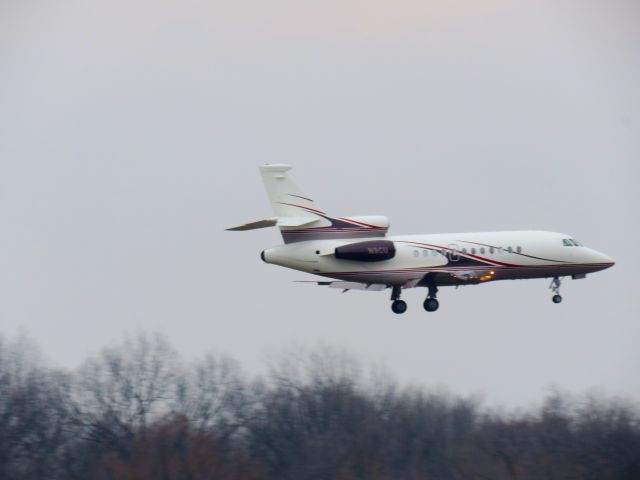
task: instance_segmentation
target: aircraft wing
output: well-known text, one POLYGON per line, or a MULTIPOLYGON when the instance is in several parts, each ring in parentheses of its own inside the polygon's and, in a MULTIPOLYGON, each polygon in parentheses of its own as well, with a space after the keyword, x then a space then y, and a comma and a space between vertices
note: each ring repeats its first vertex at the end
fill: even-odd
MULTIPOLYGON (((321 286, 327 286, 331 288, 336 288, 343 289, 343 293, 349 290, 356 290, 379 291, 385 290, 386 288, 390 288, 390 286, 386 284, 376 283, 368 283, 344 281, 297 281, 300 283, 315 283, 321 286)), ((418 278, 417 279, 413 279, 406 282, 401 286, 404 288, 411 288, 416 287, 422 279, 418 278)))
POLYGON ((331 288, 337 288, 345 290, 343 291, 354 290, 358 290, 379 291, 383 290, 387 288, 387 284, 370 284, 357 282, 341 281, 320 281, 318 282, 312 282, 322 286, 327 286, 331 288))

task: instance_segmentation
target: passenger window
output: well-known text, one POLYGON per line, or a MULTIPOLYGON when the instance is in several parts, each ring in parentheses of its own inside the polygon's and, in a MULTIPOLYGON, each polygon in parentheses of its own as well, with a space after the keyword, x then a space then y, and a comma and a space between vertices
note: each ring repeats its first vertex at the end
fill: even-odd
POLYGON ((480 253, 483 254, 485 254, 485 248, 483 247, 480 248, 480 253))
POLYGON ((521 253, 522 251, 522 250, 521 246, 517 246, 517 253, 521 253))
POLYGON ((475 255, 476 254, 476 250, 477 249, 473 248, 471 249, 471 253, 475 255))
POLYGON ((462 250, 462 254, 466 254, 467 252, 466 248, 463 248, 462 250))
POLYGON ((510 245, 508 248, 507 246, 507 251, 508 253, 512 253, 512 248, 510 245))
POLYGON ((490 253, 493 254, 495 253, 495 251, 494 247, 490 247, 490 253))
POLYGON ((418 250, 414 250, 413 253, 414 257, 418 257, 419 256, 419 252, 418 250))
POLYGON ((426 257, 429 255, 429 250, 425 250, 427 249, 423 250, 423 256, 426 257))

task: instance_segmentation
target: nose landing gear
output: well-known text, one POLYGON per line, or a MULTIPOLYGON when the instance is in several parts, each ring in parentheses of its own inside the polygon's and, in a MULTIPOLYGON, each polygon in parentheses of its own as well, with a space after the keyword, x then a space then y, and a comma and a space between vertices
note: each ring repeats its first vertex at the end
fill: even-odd
POLYGON ((407 305, 406 302, 400 299, 401 291, 401 285, 394 285, 392 288, 391 298, 392 302, 391 308, 394 313, 399 314, 405 313, 407 309, 407 305))
POLYGON ((559 277, 554 277, 549 287, 554 293, 552 297, 552 299, 553 303, 558 304, 562 302, 562 296, 560 295, 560 291, 561 281, 559 277))

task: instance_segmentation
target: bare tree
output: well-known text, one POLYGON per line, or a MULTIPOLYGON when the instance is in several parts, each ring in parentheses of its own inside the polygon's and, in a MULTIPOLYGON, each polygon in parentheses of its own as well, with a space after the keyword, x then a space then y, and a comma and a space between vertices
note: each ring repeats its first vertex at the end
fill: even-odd
POLYGON ((238 364, 225 356, 210 355, 185 365, 162 337, 140 335, 112 346, 91 357, 72 375, 48 367, 35 347, 24 338, 9 342, 0 336, 0 480, 148 480, 281 479, 454 480, 540 480, 634 480, 640 477, 640 409, 637 404, 596 395, 576 398, 554 391, 539 409, 514 413, 480 408, 478 400, 415 387, 401 388, 387 374, 377 369, 372 376, 344 350, 323 346, 310 350, 289 350, 271 361, 268 376, 246 382, 238 364))
POLYGON ((152 422, 143 435, 137 436, 128 446, 131 452, 130 458, 124 459, 112 451, 102 456, 92 467, 87 478, 94 480, 153 480, 157 479, 172 480, 258 480, 266 478, 259 463, 251 460, 242 449, 229 450, 225 441, 212 432, 207 432, 194 428, 187 417, 179 415, 168 415, 162 419, 152 422))
POLYGON ((151 336, 139 335, 132 339, 128 338, 117 345, 104 349, 98 356, 88 359, 78 371, 75 388, 77 410, 76 420, 85 427, 87 438, 92 442, 111 448, 123 458, 127 458, 130 453, 127 444, 140 434, 144 433, 150 421, 161 417, 170 411, 170 406, 177 396, 176 387, 179 364, 177 356, 166 340, 158 335, 151 336))
POLYGON ((63 470, 63 449, 70 429, 69 420, 69 407, 70 387, 67 375, 47 368, 43 365, 41 354, 25 337, 12 342, 0 337, 0 479, 51 479, 60 477, 63 470))
POLYGON ((188 418, 192 426, 201 431, 215 431, 217 435, 227 439, 240 427, 248 400, 246 385, 238 363, 234 360, 224 356, 217 356, 210 354, 189 365, 185 372, 177 379, 177 394, 172 407, 174 411, 179 412, 188 418))

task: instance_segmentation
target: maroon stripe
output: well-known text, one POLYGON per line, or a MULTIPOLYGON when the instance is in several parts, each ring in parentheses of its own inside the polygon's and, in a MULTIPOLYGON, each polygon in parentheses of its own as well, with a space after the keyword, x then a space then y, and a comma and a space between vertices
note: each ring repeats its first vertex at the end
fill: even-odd
MULTIPOLYGON (((406 273, 424 271, 440 271, 444 273, 451 271, 463 271, 486 270, 495 270, 499 272, 501 268, 496 268, 492 266, 481 266, 472 268, 466 267, 451 267, 447 268, 437 267, 415 267, 403 269, 387 270, 383 270, 340 272, 323 272, 323 275, 342 275, 380 273, 406 273)), ((610 266, 614 264, 610 262, 606 262, 604 263, 587 263, 567 264, 559 265, 555 264, 543 265, 534 265, 530 266, 524 265, 515 265, 507 267, 504 267, 505 270, 517 268, 526 269, 534 269, 562 267, 573 267, 580 266, 585 267, 610 266)))
POLYGON ((315 202, 311 199, 303 196, 292 194, 287 194, 287 195, 298 198, 306 200, 311 202, 315 202))
MULTIPOLYGON (((369 229, 388 229, 388 227, 383 227, 371 225, 353 220, 342 218, 337 219, 345 222, 350 223, 354 225, 360 225, 369 229)), ((312 208, 290 203, 284 202, 278 202, 282 204, 295 207, 318 214, 323 215, 327 215, 325 212, 318 210, 312 208)))
POLYGON ((322 211, 294 204, 283 202, 278 202, 281 204, 292 206, 306 210, 316 213, 324 215, 326 215, 326 213, 322 211))
POLYGON ((338 219, 341 220, 353 223, 371 228, 377 229, 382 228, 389 228, 387 227, 383 227, 372 225, 362 222, 354 220, 347 218, 342 217, 338 219))
MULTIPOLYGON (((375 229, 351 228, 346 228, 324 227, 319 227, 315 228, 304 229, 290 230, 283 230, 283 232, 288 233, 311 233, 318 232, 335 233, 339 233, 347 231, 353 231, 357 232, 370 231, 375 229)), ((386 231, 388 229, 378 229, 386 231)))

